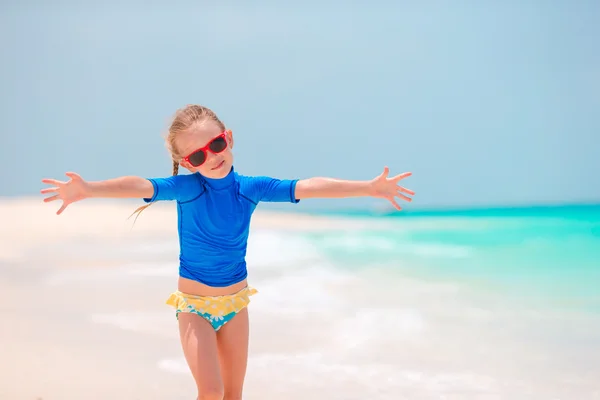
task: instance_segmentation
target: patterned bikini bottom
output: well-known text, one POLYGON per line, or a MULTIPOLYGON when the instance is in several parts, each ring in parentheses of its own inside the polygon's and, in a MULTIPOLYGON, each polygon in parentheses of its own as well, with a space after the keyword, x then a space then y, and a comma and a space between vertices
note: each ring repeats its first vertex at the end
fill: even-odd
POLYGON ((256 289, 249 287, 245 287, 236 293, 227 295, 217 296, 202 296, 192 295, 177 291, 171 294, 165 303, 176 308, 176 318, 182 312, 193 313, 205 318, 212 326, 216 332, 229 321, 240 311, 244 309, 250 302, 250 296, 257 293, 256 289))

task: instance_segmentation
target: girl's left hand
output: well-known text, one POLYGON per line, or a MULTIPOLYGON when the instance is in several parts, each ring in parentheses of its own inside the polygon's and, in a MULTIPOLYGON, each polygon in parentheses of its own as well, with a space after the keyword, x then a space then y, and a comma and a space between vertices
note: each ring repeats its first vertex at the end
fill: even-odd
POLYGON ((391 202, 394 207, 398 210, 402 209, 396 200, 396 197, 406 201, 411 202, 412 198, 405 196, 404 193, 414 196, 416 194, 413 191, 398 185, 399 181, 412 175, 412 172, 407 172, 388 178, 389 168, 386 166, 381 174, 371 181, 371 192, 373 197, 384 198, 391 202))

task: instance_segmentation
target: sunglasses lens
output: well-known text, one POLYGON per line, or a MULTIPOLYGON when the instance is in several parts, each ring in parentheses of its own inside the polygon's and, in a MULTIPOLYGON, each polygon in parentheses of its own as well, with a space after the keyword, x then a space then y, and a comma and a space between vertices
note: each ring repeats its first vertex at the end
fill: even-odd
POLYGON ((195 167, 202 165, 206 160, 206 155, 204 151, 197 151, 189 156, 189 162, 195 167))
POLYGON ((210 143, 209 147, 212 152, 215 153, 219 153, 223 151, 227 148, 227 143, 224 137, 218 137, 210 143))

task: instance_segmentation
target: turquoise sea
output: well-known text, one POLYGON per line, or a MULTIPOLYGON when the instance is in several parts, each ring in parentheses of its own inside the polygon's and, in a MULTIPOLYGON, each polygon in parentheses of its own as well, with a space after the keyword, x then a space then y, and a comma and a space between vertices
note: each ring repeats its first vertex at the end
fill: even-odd
POLYGON ((309 347, 290 350, 284 363, 274 357, 283 373, 300 374, 306 382, 318 379, 319 371, 330 376, 334 370, 344 377, 342 384, 369 398, 401 399, 559 399, 588 400, 600 398, 600 254, 600 205, 565 205, 416 211, 388 212, 342 210, 310 213, 331 218, 326 229, 287 233, 258 229, 251 233, 248 260, 251 279, 285 322, 281 325, 295 327, 289 334, 301 340, 318 328, 319 336, 309 347), (300 298, 282 302, 289 293, 302 293, 300 298), (317 372, 307 373, 306 368, 316 368, 317 372))
POLYGON ((600 311, 600 205, 565 205, 561 206, 540 206, 505 208, 489 208, 377 213, 366 211, 340 211, 327 214, 355 218, 371 218, 374 222, 384 220, 390 223, 389 228, 330 234, 313 233, 310 237, 321 250, 337 261, 351 267, 379 264, 386 265, 389 270, 407 275, 431 280, 468 282, 483 291, 506 291, 513 298, 530 304, 541 303, 551 307, 564 307, 600 311))

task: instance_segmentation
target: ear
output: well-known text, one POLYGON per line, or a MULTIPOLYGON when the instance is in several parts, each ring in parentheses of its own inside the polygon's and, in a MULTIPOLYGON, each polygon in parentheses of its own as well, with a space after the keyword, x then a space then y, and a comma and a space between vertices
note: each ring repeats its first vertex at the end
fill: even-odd
POLYGON ((231 130, 227 130, 226 133, 226 138, 229 144, 230 148, 233 148, 234 143, 232 131, 231 130))
POLYGON ((195 172, 191 170, 194 168, 191 164, 184 160, 181 160, 179 165, 185 168, 191 172, 195 172))

